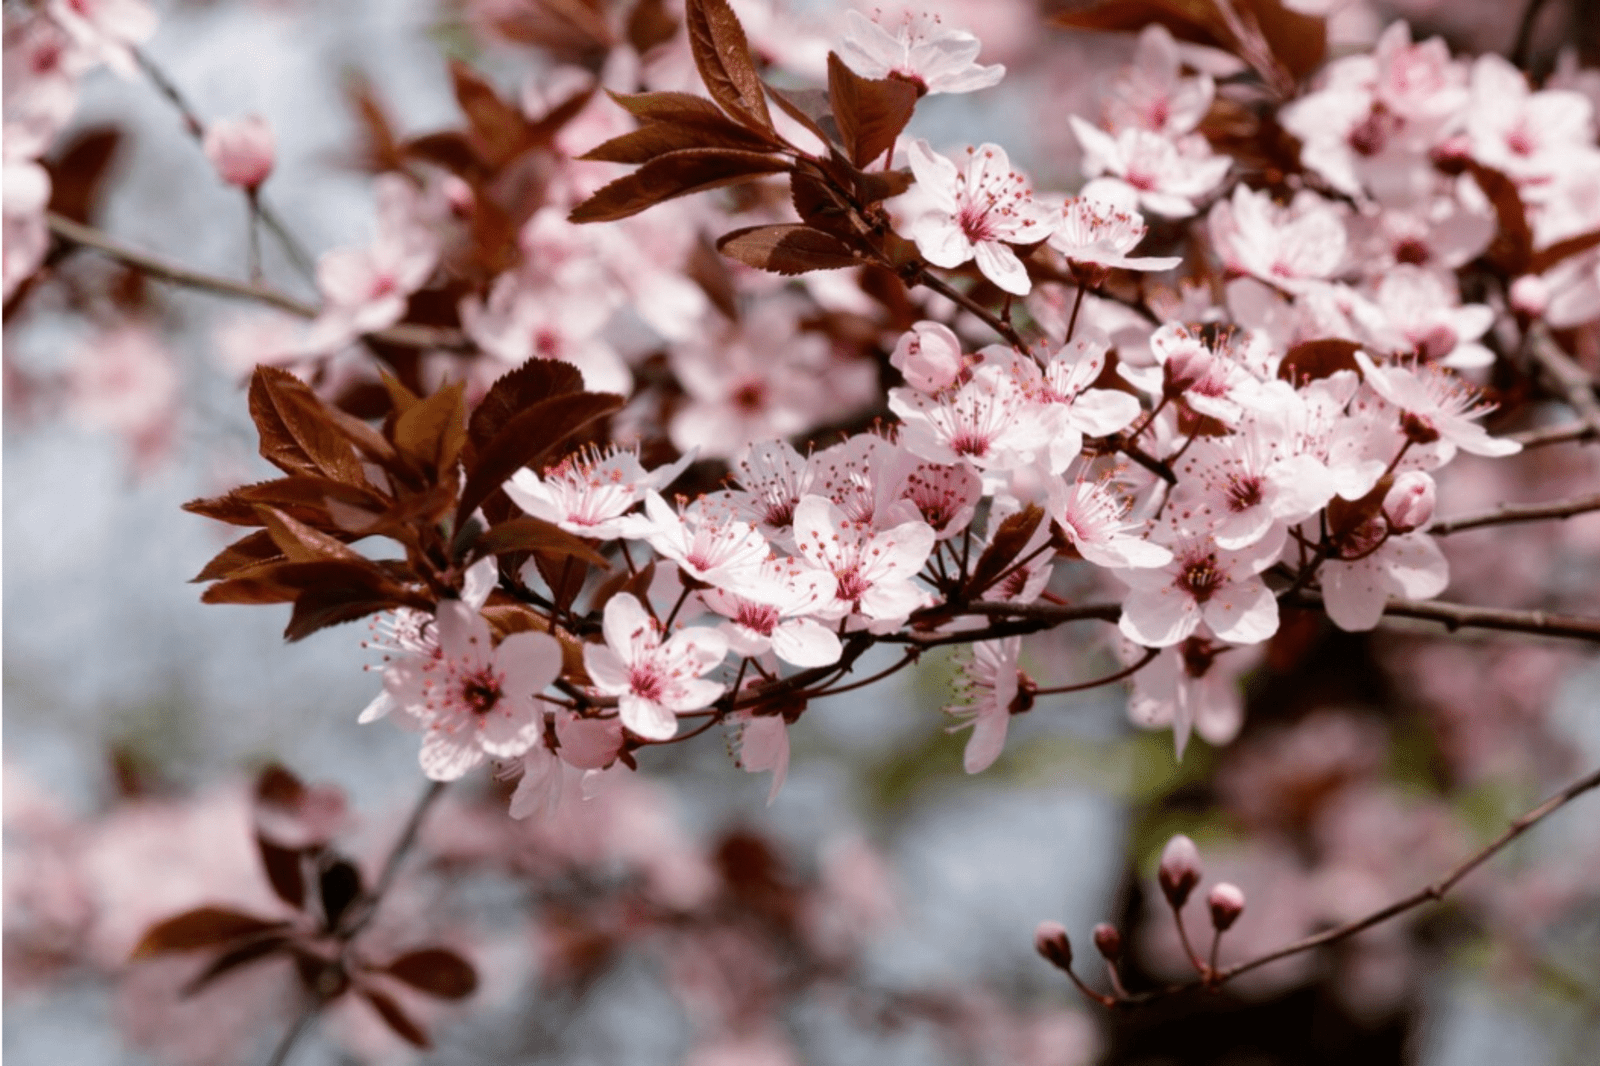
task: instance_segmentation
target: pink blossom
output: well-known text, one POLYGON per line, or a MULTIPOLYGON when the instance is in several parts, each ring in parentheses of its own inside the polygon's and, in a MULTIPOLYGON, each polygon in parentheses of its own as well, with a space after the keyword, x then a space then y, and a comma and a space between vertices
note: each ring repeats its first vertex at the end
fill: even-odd
MULTIPOLYGON (((40 267, 48 250, 50 238, 45 213, 51 194, 51 183, 47 170, 29 159, 14 159, 8 151, 0 175, 0 198, 3 202, 3 290, 7 299, 40 267)), ((7 125, 5 135, 8 139, 12 129, 7 125)))
MULTIPOLYGON (((1164 649, 1133 676, 1127 714, 1132 722, 1145 729, 1172 728, 1177 759, 1181 760, 1192 731, 1213 745, 1228 744, 1238 733, 1245 719, 1240 675, 1260 662, 1260 648, 1241 648, 1218 643, 1196 635, 1164 649)), ((1143 656, 1145 650, 1125 641, 1119 647, 1119 656, 1131 665, 1143 656)))
POLYGON ((1333 205, 1309 191, 1301 191, 1287 207, 1276 206, 1265 192, 1254 192, 1242 184, 1236 187, 1231 200, 1215 204, 1208 218, 1211 236, 1229 269, 1251 275, 1291 293, 1299 290, 1306 282, 1330 279, 1342 267, 1347 238, 1344 225, 1333 205))
POLYGON ((1423 600, 1440 594, 1449 582, 1448 564, 1431 536, 1418 532, 1389 536, 1384 521, 1376 520, 1347 537, 1341 551, 1349 559, 1331 558, 1321 566, 1318 578, 1329 617, 1342 629, 1349 631, 1368 631, 1378 624, 1390 595, 1423 600))
POLYGON ((1046 207, 1034 200, 1026 177, 1011 169, 1005 150, 991 143, 967 149, 965 164, 960 168, 947 157, 934 153, 925 140, 913 140, 906 153, 919 187, 929 194, 935 208, 912 224, 910 235, 925 258, 936 267, 953 268, 975 259, 979 270, 1000 289, 1016 295, 1027 295, 1032 282, 1012 246, 1034 244, 1050 236, 1051 225, 1046 207))
POLYGON ((1473 65, 1470 84, 1471 102, 1467 110, 1467 130, 1474 159, 1523 181, 1544 181, 1556 176, 1577 154, 1592 150, 1595 134, 1591 102, 1580 93, 1557 89, 1531 92, 1524 74, 1498 54, 1480 55, 1473 65))
POLYGON ((206 155, 224 182, 252 191, 264 182, 273 169, 275 157, 275 138, 271 127, 261 116, 251 115, 239 119, 214 122, 205 132, 203 146, 206 155))
POLYGON ((133 47, 145 42, 155 31, 158 17, 145 0, 49 0, 46 11, 84 53, 105 64, 124 77, 134 77, 138 70, 133 47))
MULTIPOLYGON (((1113 136, 1073 115, 1068 121, 1084 153, 1083 171, 1087 177, 1109 176, 1120 186, 1132 189, 1143 209, 1170 218, 1186 218, 1197 212, 1199 202, 1218 187, 1231 166, 1229 157, 1214 154, 1202 137, 1192 134, 1175 140, 1138 128, 1125 128, 1113 136)), ((1092 181, 1080 195, 1114 198, 1127 194, 1119 191, 1100 191, 1104 186, 1092 181)))
POLYGON ((1424 364, 1377 366, 1364 351, 1354 354, 1366 383, 1384 399, 1400 411, 1402 424, 1409 438, 1417 443, 1428 444, 1438 440, 1447 451, 1443 458, 1448 459, 1456 447, 1477 455, 1498 456, 1513 454, 1522 449, 1516 441, 1491 438, 1482 426, 1472 420, 1490 412, 1494 406, 1480 402, 1477 390, 1447 370, 1424 364))
POLYGON ((1231 551, 1219 548, 1212 540, 1191 535, 1182 537, 1172 547, 1173 561, 1162 568, 1116 570, 1112 572, 1132 590, 1124 601, 1119 627, 1125 637, 1146 647, 1166 647, 1187 639, 1204 622, 1215 636, 1230 643, 1251 644, 1268 639, 1278 628, 1277 600, 1257 575, 1278 559, 1284 539, 1281 530, 1248 547, 1231 551))
POLYGON ((659 554, 674 561, 684 573, 699 581, 720 587, 743 587, 744 576, 760 567, 771 552, 766 539, 750 524, 736 519, 729 509, 712 500, 698 499, 681 513, 675 510, 653 489, 645 493, 646 520, 630 535, 646 539, 659 554))
POLYGON ((1137 211, 1102 198, 1079 196, 1067 200, 1047 242, 1073 264, 1149 272, 1172 269, 1182 262, 1181 257, 1132 257, 1128 255, 1143 239, 1148 229, 1137 211))
POLYGON ((602 540, 633 534, 642 519, 629 513, 646 494, 668 486, 682 471, 694 456, 684 456, 672 464, 647 472, 639 462, 637 450, 614 445, 603 451, 592 447, 569 455, 541 476, 528 469, 521 469, 502 486, 508 495, 525 513, 556 524, 570 533, 602 540))
POLYGON ((1165 547, 1139 535, 1146 531, 1146 523, 1128 518, 1132 501, 1107 480, 1081 477, 1073 481, 1060 480, 1050 486, 1049 514, 1057 527, 1083 558, 1097 565, 1112 568, 1150 568, 1167 566, 1173 554, 1165 547))
POLYGON ((756 715, 742 708, 735 716, 735 761, 740 768, 753 773, 771 771, 773 776, 767 802, 769 806, 774 801, 786 778, 790 755, 790 748, 785 720, 781 715, 756 715))
POLYGON ((1006 468, 1032 457, 1033 453, 1048 443, 1048 430, 1030 396, 1027 382, 1038 374, 1032 363, 1008 349, 992 346, 984 350, 984 362, 977 366, 969 380, 934 397, 907 389, 891 389, 888 406, 902 420, 901 443, 914 454, 936 463, 969 463, 979 469, 1006 468), (1025 361, 1031 368, 1020 369, 1025 361))
MULTIPOLYGON (((879 481, 888 500, 909 502, 916 510, 917 515, 934 530, 937 539, 942 540, 956 536, 966 529, 983 494, 981 480, 966 463, 940 464, 923 460, 904 449, 895 448, 887 475, 879 481)), ((892 505, 879 508, 880 513, 888 514, 894 509, 892 505)))
POLYGON ((931 553, 935 540, 934 531, 922 521, 910 521, 880 532, 867 525, 847 519, 836 504, 821 496, 807 495, 796 506, 794 528, 798 551, 809 565, 831 573, 838 580, 834 600, 819 613, 824 617, 840 617, 855 612, 880 625, 895 625, 931 600, 928 593, 914 584, 914 578, 931 553))
POLYGON ((1050 470, 1058 474, 1081 454, 1085 437, 1103 438, 1126 428, 1141 414, 1136 396, 1120 390, 1093 388, 1105 369, 1108 344, 1086 334, 1061 347, 1050 356, 1033 388, 1035 398, 1042 406, 1040 416, 1050 436, 1050 470))
POLYGON ((1482 304, 1459 305, 1454 283, 1447 285, 1439 274, 1402 263, 1388 270, 1379 282, 1373 303, 1357 306, 1356 318, 1366 329, 1373 345, 1392 354, 1414 355, 1417 359, 1456 369, 1476 368, 1490 365, 1494 359, 1492 352, 1477 341, 1488 331, 1495 317, 1492 309, 1482 304))
POLYGON ((1030 709, 1033 697, 1021 687, 1032 685, 1018 667, 1021 637, 1010 637, 999 640, 982 641, 972 644, 972 658, 963 665, 962 703, 947 707, 945 711, 962 720, 949 731, 970 727, 972 731, 964 753, 963 766, 968 774, 979 773, 993 764, 1003 748, 1011 715, 1030 709))
POLYGON ((620 593, 607 601, 602 622, 606 643, 584 645, 584 665, 599 692, 617 696, 621 723, 636 735, 651 740, 669 740, 677 731, 677 713, 704 709, 721 695, 725 686, 702 677, 721 664, 727 653, 726 637, 713 629, 685 628, 664 639, 661 627, 632 594, 620 593))
POLYGON ((843 649, 836 634, 812 617, 833 602, 837 583, 832 574, 797 564, 794 560, 773 558, 764 561, 756 571, 742 576, 735 591, 715 587, 701 593, 706 605, 729 620, 718 627, 727 637, 730 649, 738 655, 759 656, 770 651, 783 661, 799 667, 817 667, 837 662, 843 649))
POLYGON ((111 431, 126 439, 138 464, 145 469, 167 451, 173 439, 174 423, 180 398, 181 379, 172 354, 148 327, 126 323, 98 336, 79 350, 67 374, 67 409, 82 424, 111 431))
POLYGON ((631 394, 633 375, 616 350, 600 334, 612 315, 609 300, 596 299, 593 287, 565 289, 535 282, 521 273, 505 273, 496 280, 486 302, 470 297, 463 299, 460 309, 463 329, 482 349, 507 365, 519 365, 530 358, 556 359, 574 366, 582 373, 587 390, 631 394))
POLYGON ((1198 331, 1179 323, 1167 323, 1150 337, 1150 347, 1159 368, 1135 368, 1125 364, 1118 369, 1126 379, 1153 395, 1180 400, 1192 410, 1234 427, 1243 418, 1247 407, 1257 407, 1262 401, 1262 389, 1257 377, 1246 368, 1246 361, 1260 363, 1265 357, 1261 340, 1254 334, 1198 331))
POLYGON ((906 13, 891 30, 876 19, 870 19, 854 10, 846 12, 846 33, 839 47, 839 55, 856 74, 873 79, 892 77, 913 83, 921 94, 964 93, 992 87, 1005 76, 1004 65, 980 66, 975 62, 982 46, 978 38, 970 33, 945 26, 938 15, 906 13))
POLYGON ((1214 82, 1205 72, 1190 78, 1181 77, 1182 62, 1177 44, 1169 30, 1159 23, 1152 23, 1141 30, 1133 63, 1123 68, 1113 84, 1106 106, 1106 115, 1113 131, 1135 128, 1174 138, 1193 132, 1210 109, 1214 94, 1214 82))
POLYGON ((903 374, 910 385, 922 392, 933 394, 956 382, 964 366, 961 342, 949 328, 938 322, 920 321, 901 336, 890 357, 891 364, 903 374))

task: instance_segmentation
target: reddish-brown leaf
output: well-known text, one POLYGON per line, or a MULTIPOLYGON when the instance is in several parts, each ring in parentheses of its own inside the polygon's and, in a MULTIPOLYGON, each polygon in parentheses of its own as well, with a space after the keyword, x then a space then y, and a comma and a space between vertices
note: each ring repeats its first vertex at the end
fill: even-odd
POLYGON ((362 556, 339 540, 296 520, 283 512, 267 506, 258 506, 258 511, 269 535, 275 544, 290 561, 304 563, 326 560, 349 561, 364 560, 362 556))
POLYGON ((255 802, 260 805, 296 811, 307 798, 308 790, 302 781, 287 768, 276 762, 265 766, 257 777, 254 793, 255 802))
POLYGON ((644 123, 663 122, 692 125, 727 119, 711 100, 690 93, 671 91, 646 92, 627 94, 607 90, 611 99, 644 123))
POLYGON ((1240 9, 1253 17, 1272 54, 1288 73, 1297 80, 1303 79, 1321 65, 1327 55, 1327 35, 1325 18, 1299 12, 1285 6, 1281 0, 1237 0, 1240 9))
POLYGON ((288 937, 281 935, 268 935, 242 944, 221 954, 184 985, 180 991, 180 996, 185 997, 194 995, 227 973, 270 956, 286 948, 290 942, 288 937))
POLYGON ((441 166, 459 176, 468 177, 483 174, 485 160, 481 159, 472 142, 466 134, 455 130, 448 130, 423 135, 406 141, 398 149, 408 158, 441 166))
POLYGON ((268 563, 287 560, 267 530, 258 530, 230 545, 212 559, 192 581, 197 582, 212 581, 240 575, 268 563))
POLYGON ((680 24, 679 20, 668 11, 665 0, 639 0, 630 14, 627 22, 626 33, 628 42, 641 57, 657 46, 669 42, 676 34, 680 24))
POLYGON ((392 437, 400 452, 415 463, 441 477, 450 472, 466 440, 466 423, 462 384, 455 383, 444 387, 408 409, 395 420, 392 437))
POLYGON ((1278 374, 1279 378, 1297 385, 1305 381, 1326 378, 1340 370, 1360 371, 1353 355, 1362 347, 1358 343, 1342 339, 1329 338, 1303 342, 1290 349, 1281 362, 1278 374))
POLYGON ((306 590, 295 599, 290 621, 286 627, 283 637, 290 642, 296 642, 324 628, 358 620, 392 609, 396 604, 392 597, 361 595, 349 590, 331 588, 306 590))
POLYGON ((1532 258, 1533 239, 1524 204, 1514 182, 1501 172, 1472 161, 1467 167, 1495 209, 1497 220, 1497 232, 1484 256, 1505 274, 1516 275, 1526 271, 1532 258))
POLYGON ((829 100, 848 156, 857 167, 864 167, 890 150, 912 116, 918 97, 915 86, 908 81, 897 79, 868 79, 858 75, 831 51, 828 58, 829 100))
POLYGON ((471 995, 477 989, 478 979, 474 967, 466 960, 451 950, 443 948, 426 948, 409 952, 395 959, 383 969, 392 976, 428 994, 445 999, 461 999, 471 995))
POLYGON ((1017 559, 1037 530, 1045 514, 1037 505, 1030 504, 1027 508, 1006 517, 1001 523, 990 543, 974 566, 964 593, 968 598, 977 599, 1001 578, 1017 559))
POLYGON ((476 456, 457 508, 457 525, 518 470, 542 459, 590 422, 621 408, 623 398, 612 394, 578 393, 548 398, 526 407, 510 418, 476 456))
POLYGON ((858 232, 860 228, 854 210, 821 169, 807 162, 802 162, 791 176, 790 183, 791 200, 802 221, 813 228, 847 238, 858 232))
POLYGON ((331 410, 302 382, 286 371, 259 365, 252 378, 249 393, 249 408, 261 438, 260 454, 286 473, 322 476, 353 485, 365 484, 365 478, 354 449, 331 415, 331 410))
POLYGON ((369 174, 401 170, 404 163, 392 125, 369 79, 361 75, 354 75, 347 79, 345 93, 347 101, 353 110, 362 135, 362 144, 356 163, 369 174))
POLYGON ((773 127, 766 102, 763 84, 757 75, 742 26, 726 0, 687 0, 685 15, 693 58, 710 95, 731 117, 752 128, 772 133, 773 127))
POLYGON ((569 219, 576 223, 610 221, 632 216, 658 203, 677 197, 752 180, 791 169, 789 162, 780 156, 730 149, 692 149, 671 152, 647 162, 637 170, 604 186, 572 210, 569 219))
POLYGON ((604 142, 578 158, 589 160, 633 164, 642 164, 666 153, 696 148, 722 148, 759 152, 769 151, 773 146, 772 142, 727 119, 719 113, 713 119, 684 123, 665 121, 650 122, 633 131, 604 142))
POLYGON ((604 557, 586 542, 551 523, 534 517, 519 517, 500 523, 479 536, 472 546, 473 558, 516 552, 541 552, 554 556, 572 557, 602 569, 609 569, 604 557))
POLYGON ((718 248, 723 254, 760 269, 786 275, 795 275, 818 270, 838 269, 862 265, 866 260, 849 244, 837 236, 801 224, 779 224, 745 228, 725 235, 718 242, 718 248))
POLYGON ((518 413, 542 401, 559 396, 583 392, 583 380, 580 372, 571 364, 555 360, 534 358, 496 379, 485 396, 473 411, 469 424, 469 438, 473 446, 481 449, 518 413))
POLYGON ((425 1050, 432 1047, 431 1041, 425 1031, 405 1013, 398 1003, 391 996, 375 989, 362 989, 362 994, 395 1033, 416 1047, 425 1050))
POLYGON ((269 920, 245 913, 221 907, 201 907, 158 922, 147 930, 131 954, 131 959, 136 960, 168 952, 180 952, 226 944, 243 938, 271 932, 284 928, 287 922, 269 920))
POLYGON ((769 85, 766 89, 768 94, 781 109, 815 136, 825 145, 837 145, 841 143, 840 133, 831 111, 828 92, 818 89, 802 89, 780 90, 769 85))
POLYGON ((114 158, 123 134, 114 126, 94 126, 80 132, 46 165, 51 181, 48 210, 79 223, 88 224, 94 211, 100 188, 114 158))
POLYGON ((258 833, 256 837, 259 854, 270 885, 277 896, 285 902, 297 909, 303 908, 305 898, 305 881, 302 867, 300 850, 283 847, 258 833))
POLYGON ((1527 270, 1531 273, 1542 273, 1565 259, 1582 253, 1600 245, 1600 230, 1596 230, 1564 239, 1532 254, 1527 270))
POLYGON ((460 61, 452 61, 450 65, 452 84, 457 101, 469 123, 473 147, 491 168, 496 168, 524 150, 530 143, 529 124, 520 108, 502 100, 494 88, 476 72, 460 61))

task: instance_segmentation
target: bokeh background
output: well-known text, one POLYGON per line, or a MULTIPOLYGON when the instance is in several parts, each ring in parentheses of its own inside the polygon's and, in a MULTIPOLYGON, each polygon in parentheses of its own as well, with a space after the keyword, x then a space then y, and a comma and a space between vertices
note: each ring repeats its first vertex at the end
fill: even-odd
MULTIPOLYGON (((617 820, 653 816, 664 862, 702 863, 734 829, 768 839, 796 878, 876 885, 862 942, 861 997, 801 997, 779 1013, 801 1061, 820 1063, 1401 1062, 1435 1065, 1590 1063, 1600 1034, 1600 840, 1591 800, 1554 819, 1504 858, 1470 910, 1446 910, 1210 1002, 1172 1004, 1114 1021, 1088 1008, 1030 948, 1034 924, 1056 917, 1078 938, 1107 918, 1135 932, 1141 973, 1167 973, 1173 949, 1143 916, 1155 851, 1171 831, 1188 831, 1251 896, 1237 939, 1261 947, 1296 935, 1296 898, 1341 892, 1374 902, 1417 886, 1534 799, 1556 771, 1600 762, 1600 661, 1579 649, 1386 633, 1374 638, 1306 636, 1295 691, 1275 683, 1272 663, 1247 675, 1249 726, 1230 750, 1196 743, 1179 765, 1167 734, 1132 729, 1118 688, 1058 700, 1019 721, 1004 760, 978 779, 960 773, 961 739, 942 732, 952 666, 945 659, 813 709, 796 729, 789 783, 768 808, 765 778, 739 773, 716 738, 658 754, 617 820), (982 998, 963 1042, 913 1011, 857 1011, 868 996, 928 988, 982 998), (1319 859, 1265 842, 1310 836, 1319 859)), ((246 793, 249 775, 272 759, 349 795, 349 849, 375 863, 422 784, 411 735, 354 720, 376 689, 358 625, 284 645, 277 611, 203 606, 191 581, 227 531, 179 510, 183 502, 265 474, 224 337, 240 308, 209 296, 153 285, 148 304, 180 372, 182 397, 166 439, 144 450, 61 404, 46 385, 102 338, 67 290, 35 301, 7 322, 4 463, 5 1054, 16 1064, 261 1061, 286 1022, 281 989, 245 977, 208 995, 208 1019, 229 1037, 217 1048, 151 1031, 164 1010, 124 960, 139 925, 218 892, 253 899, 246 793)), ((537 55, 474 32, 481 5, 399 0, 166 2, 148 52, 206 116, 262 113, 279 137, 271 201, 313 251, 365 241, 374 226, 369 179, 349 165, 357 128, 346 90, 359 75, 406 135, 457 123, 445 58, 465 57, 510 93, 539 66, 537 55)), ((486 980, 479 998, 439 1022, 432 1062, 665 1063, 702 1053, 680 953, 650 942, 617 953, 577 992, 550 994, 554 911, 523 907, 518 877, 471 869, 427 875, 486 980)), ((245 212, 151 86, 101 71, 86 80, 68 144, 112 127, 118 134, 94 221, 128 243, 208 271, 237 276, 245 259, 245 212)), ((1094 113, 1095 84, 1131 55, 1133 39, 1044 32, 1032 3, 944 2, 1014 74, 998 89, 921 108, 915 131, 941 142, 998 140, 1046 186, 1076 185, 1074 150, 1061 115, 1094 113)), ((1593 607, 1600 521, 1588 514, 1553 532, 1452 542, 1453 599, 1528 603, 1558 586, 1593 607)), ((1522 11, 1516 3, 1333 4, 1338 38, 1354 47, 1396 16, 1466 52, 1507 47, 1522 11)), ((1493 470, 1463 460, 1458 500, 1539 499, 1538 486, 1596 484, 1594 459, 1578 453, 1493 470)), ((296 1051, 305 1065, 408 1055, 360 1019, 335 1019, 296 1051)), ((483 823, 472 781, 457 788, 424 855, 447 855, 483 823)), ((1034 676, 1063 681, 1094 653, 1073 630, 1034 648, 1034 676)), ((794 0, 784 14, 825 42, 844 5, 794 0)), ((1577 26, 1555 1, 1537 40, 1546 68, 1577 26)), ((293 290, 296 280, 269 247, 268 274, 293 290)), ((777 1061, 753 1044, 718 1061, 777 1061)))

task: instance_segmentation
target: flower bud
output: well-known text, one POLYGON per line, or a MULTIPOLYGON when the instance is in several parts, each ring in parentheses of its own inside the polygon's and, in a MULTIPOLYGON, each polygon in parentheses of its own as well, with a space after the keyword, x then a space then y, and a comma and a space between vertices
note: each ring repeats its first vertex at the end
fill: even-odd
POLYGON ((1070 970, 1072 963, 1072 950, 1066 930, 1059 922, 1047 920, 1040 923, 1036 929, 1034 939, 1035 950, 1043 957, 1061 970, 1070 970))
POLYGON ((222 179, 227 183, 249 190, 257 188, 272 173, 275 157, 275 139, 271 128, 264 119, 253 115, 238 119, 216 122, 206 131, 203 141, 204 152, 222 179))
POLYGON ((1226 931, 1237 919, 1245 907, 1245 895, 1241 889, 1230 883, 1219 883, 1210 890, 1207 900, 1213 926, 1219 933, 1226 931))
POLYGON ((1436 486, 1430 475, 1419 471, 1408 471, 1397 476, 1391 488, 1385 496, 1382 507, 1384 515, 1391 529, 1397 533, 1406 533, 1426 525, 1432 519, 1436 497, 1436 486))
POLYGON ((890 359, 892 365, 901 371, 911 386, 925 393, 934 393, 956 382, 963 368, 963 355, 959 340, 949 328, 939 323, 925 320, 917 323, 899 339, 890 359))
POLYGON ((1202 877, 1202 864, 1198 850, 1192 839, 1179 833, 1170 839, 1163 851, 1158 872, 1158 880, 1161 888, 1173 909, 1181 909, 1202 877))
POLYGON ((1529 274, 1519 277, 1510 286, 1509 297, 1512 308, 1517 312, 1532 318, 1536 318, 1544 314, 1549 305, 1549 288, 1542 276, 1529 274))
POLYGON ((1123 951, 1123 942, 1119 931, 1113 926, 1108 923, 1100 923, 1093 931, 1093 938, 1095 946, 1102 956, 1109 962, 1115 963, 1120 959, 1123 951))

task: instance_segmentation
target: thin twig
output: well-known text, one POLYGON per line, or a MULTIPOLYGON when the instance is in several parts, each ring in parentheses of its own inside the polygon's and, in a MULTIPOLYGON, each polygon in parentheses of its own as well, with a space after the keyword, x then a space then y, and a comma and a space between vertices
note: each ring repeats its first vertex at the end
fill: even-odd
POLYGON ((1528 0, 1520 20, 1516 36, 1509 54, 1510 61, 1519 68, 1526 70, 1530 57, 1533 33, 1538 17, 1544 6, 1546 0, 1528 0))
POLYGON ((353 920, 342 924, 339 932, 340 938, 349 942, 373 919, 382 900, 394 882, 401 864, 414 845, 426 815, 445 788, 445 782, 431 781, 416 803, 379 876, 370 892, 366 894, 365 905, 353 920))
POLYGON ((1595 381, 1591 375, 1555 342, 1548 329, 1542 325, 1536 324, 1529 327, 1524 340, 1525 349, 1529 357, 1593 434, 1600 435, 1600 402, 1595 393, 1595 381))
POLYGON ((300 1038, 308 1029, 320 1011, 323 1003, 317 998, 312 998, 277 1045, 267 1066, 283 1066, 300 1038))
POLYGON ((1515 821, 1494 841, 1459 864, 1443 878, 1408 896, 1359 919, 1295 942, 1266 954, 1219 971, 1212 982, 1218 984, 1282 958, 1345 939, 1425 903, 1438 901, 1465 877, 1538 822, 1582 794, 1600 786, 1600 768, 1576 781, 1515 821))
MULTIPOLYGON (((135 59, 155 88, 178 110, 186 129, 197 142, 204 141, 205 125, 173 81, 142 51, 134 49, 135 59)), ((252 192, 252 207, 278 240, 293 266, 309 279, 314 279, 315 268, 312 257, 272 207, 252 192)))
POLYGON ((1568 442, 1586 442, 1600 439, 1600 429, 1584 421, 1579 421, 1560 425, 1533 429, 1507 435, 1505 439, 1509 439, 1521 444, 1525 450, 1568 442))
POLYGON ((1558 520, 1600 510, 1600 493, 1568 500, 1526 505, 1506 504, 1488 511, 1439 522, 1427 528, 1428 533, 1441 536, 1481 527, 1547 520, 1558 520))
POLYGON ((959 305, 981 319, 992 329, 1015 347, 1025 351, 1028 345, 1015 328, 978 303, 934 275, 925 267, 919 266, 911 278, 911 282, 921 284, 959 305))
MULTIPOLYGON (((318 309, 276 289, 209 274, 172 263, 122 244, 98 230, 52 213, 47 215, 50 231, 61 239, 79 247, 91 249, 157 279, 218 295, 262 303, 302 318, 311 319, 317 317, 318 309)), ((401 347, 461 349, 469 346, 467 339, 457 330, 412 324, 399 324, 366 335, 372 340, 401 347)))
POLYGON ((1149 648, 1141 658, 1134 663, 1116 672, 1091 681, 1047 688, 1040 688, 1033 691, 1034 696, 1054 695, 1071 693, 1093 689, 1125 679, 1137 673, 1154 660, 1160 653, 1160 648, 1149 648))

